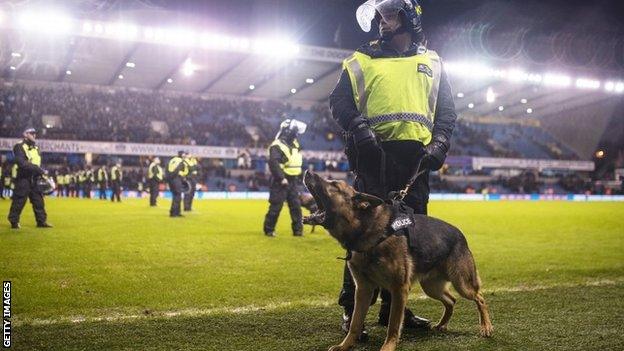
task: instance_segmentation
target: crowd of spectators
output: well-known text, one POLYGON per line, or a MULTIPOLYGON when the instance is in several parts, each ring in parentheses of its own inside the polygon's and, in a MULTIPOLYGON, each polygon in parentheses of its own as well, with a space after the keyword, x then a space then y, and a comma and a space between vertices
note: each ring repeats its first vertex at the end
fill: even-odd
MULTIPOLYGON (((18 136, 26 126, 33 126, 41 131, 44 138, 51 139, 129 142, 248 147, 265 147, 275 136, 279 123, 286 117, 304 118, 308 125, 308 130, 304 136, 304 148, 322 150, 341 149, 341 129, 333 119, 327 104, 319 104, 305 111, 282 102, 262 100, 210 98, 194 95, 180 95, 163 92, 145 91, 117 88, 94 87, 77 89, 67 85, 26 87, 18 84, 6 85, 0 86, 0 136, 18 136)), ((497 129, 459 119, 454 133, 450 155, 509 157, 530 157, 530 149, 552 159, 575 158, 572 154, 562 151, 563 147, 553 140, 544 137, 544 132, 519 125, 506 125, 497 129), (525 146, 517 145, 517 140, 523 141, 525 146)))
POLYGON ((18 136, 26 126, 33 126, 42 131, 46 138, 79 140, 154 143, 214 145, 225 146, 250 146, 265 144, 275 136, 275 121, 294 110, 290 105, 273 101, 262 101, 218 99, 207 99, 197 96, 176 96, 155 92, 147 92, 119 89, 92 88, 81 92, 67 86, 53 88, 14 86, 0 88, 0 134, 4 136, 18 136), (61 117, 46 125, 42 119, 44 115, 61 117), (164 128, 154 128, 152 123, 164 122, 164 128))

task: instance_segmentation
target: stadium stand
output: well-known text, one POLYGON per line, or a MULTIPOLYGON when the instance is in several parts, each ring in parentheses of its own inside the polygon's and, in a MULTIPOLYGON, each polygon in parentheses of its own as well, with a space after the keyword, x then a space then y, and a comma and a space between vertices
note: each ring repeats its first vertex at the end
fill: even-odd
MULTIPOLYGON (((198 95, 173 95, 160 92, 135 91, 126 89, 96 88, 77 90, 69 86, 27 88, 21 85, 5 86, 0 89, 0 127, 3 135, 17 135, 28 125, 33 125, 43 131, 42 135, 48 139, 86 140, 221 146, 265 147, 273 137, 280 122, 287 116, 302 120, 309 124, 308 132, 301 138, 302 145, 309 150, 342 150, 340 129, 332 119, 328 107, 319 104, 306 111, 281 102, 269 100, 258 100, 205 98, 198 95)), ((576 155, 539 127, 516 124, 499 124, 466 122, 459 119, 451 155, 556 159, 578 159, 576 155)))

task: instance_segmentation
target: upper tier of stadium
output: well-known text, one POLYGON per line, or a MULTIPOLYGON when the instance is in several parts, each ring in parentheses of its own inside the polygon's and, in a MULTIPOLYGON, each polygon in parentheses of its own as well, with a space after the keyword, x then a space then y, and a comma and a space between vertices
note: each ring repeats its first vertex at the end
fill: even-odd
MULTIPOLYGON (((168 13, 159 9, 124 12, 124 20, 96 18, 72 18, 59 13, 4 9, 0 23, 2 50, 0 65, 3 69, 2 99, 4 104, 0 113, 0 129, 2 137, 17 137, 22 127, 28 124, 38 127, 47 139, 59 139, 263 147, 273 137, 277 123, 287 114, 311 122, 310 132, 303 141, 308 150, 337 150, 341 147, 339 131, 329 116, 326 102, 341 70, 341 62, 352 50, 303 45, 278 37, 253 38, 224 35, 194 27, 169 26, 168 13)), ((624 81, 611 71, 567 70, 575 73, 567 75, 543 65, 532 65, 532 70, 521 69, 518 60, 463 61, 451 54, 445 63, 456 97, 457 112, 460 117, 453 155, 579 159, 590 159, 624 92, 624 81)), ((431 42, 432 48, 446 54, 445 45, 461 46, 456 35, 437 32, 431 42)))

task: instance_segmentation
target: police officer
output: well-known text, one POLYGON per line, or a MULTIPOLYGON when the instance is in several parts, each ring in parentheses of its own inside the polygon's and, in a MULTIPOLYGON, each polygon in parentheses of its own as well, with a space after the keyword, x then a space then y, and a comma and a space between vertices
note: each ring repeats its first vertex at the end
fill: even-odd
POLYGON ((13 151, 17 168, 17 173, 15 177, 15 185, 10 209, 8 219, 11 224, 11 228, 16 229, 20 229, 19 219, 27 198, 29 199, 32 205, 38 228, 48 228, 53 227, 47 221, 47 216, 42 192, 38 189, 36 183, 39 178, 43 177, 45 173, 41 166, 41 156, 38 148, 35 143, 36 137, 36 130, 33 128, 28 128, 23 133, 24 139, 13 147, 13 151))
POLYGON ((68 197, 77 197, 77 192, 78 194, 77 187, 77 182, 76 171, 70 168, 70 170, 66 176, 66 181, 68 185, 68 197))
POLYGON ((85 186, 86 178, 85 171, 84 169, 80 169, 76 172, 77 188, 77 195, 78 197, 83 196, 81 197, 86 197, 85 190, 85 186))
POLYGON ((64 192, 64 171, 61 169, 59 169, 56 173, 57 196, 58 197, 62 197, 65 195, 64 192))
POLYGON ((188 164, 184 161, 188 154, 186 151, 182 151, 178 151, 178 155, 170 159, 167 169, 168 174, 167 176, 170 190, 172 194, 172 202, 170 210, 170 217, 184 217, 181 213, 181 206, 183 182, 186 182, 186 178, 189 173, 189 169, 188 164))
POLYGON ((184 211, 192 211, 192 205, 194 198, 196 190, 197 181, 199 176, 199 166, 197 158, 191 155, 190 155, 184 160, 187 162, 189 169, 189 176, 187 177, 190 187, 190 192, 184 194, 184 211))
POLYGON ((84 174, 85 178, 84 185, 83 194, 85 198, 91 198, 91 193, 93 186, 95 182, 95 176, 91 166, 87 166, 87 167, 84 174))
MULTIPOLYGON (((420 164, 420 169, 438 170, 443 164, 450 145, 449 140, 455 125, 456 115, 451 90, 439 56, 433 51, 427 49, 421 23, 421 9, 416 0, 369 0, 357 10, 358 22, 364 31, 370 31, 373 21, 378 22, 379 38, 364 45, 343 62, 343 72, 329 99, 333 117, 344 130, 347 144, 346 151, 350 165, 356 176, 355 186, 358 190, 387 198, 388 192, 403 189, 420 164)), ((429 193, 428 172, 424 172, 413 185, 404 200, 417 213, 426 215, 429 193)), ((344 307, 342 329, 348 332, 354 305, 354 284, 350 273, 345 265, 343 286, 338 303, 344 307)), ((413 315, 410 309, 405 309, 404 328, 427 328, 430 322, 413 315)), ((390 305, 390 294, 382 290, 382 302, 378 323, 388 325, 390 305)), ((367 337, 364 331, 361 338, 367 337)))
POLYGON ((303 236, 302 212, 299 197, 298 187, 302 170, 302 156, 299 143, 297 139, 297 134, 303 134, 306 128, 306 124, 294 119, 287 119, 280 124, 280 130, 276 136, 275 140, 271 143, 268 150, 269 158, 268 163, 272 178, 269 200, 270 205, 264 221, 264 232, 266 236, 275 237, 275 226, 284 202, 287 201, 289 207, 291 218, 291 225, 294 236, 303 236))
POLYGON ((8 161, 4 162, 0 162, 0 198, 4 200, 5 198, 4 194, 5 192, 5 175, 7 171, 7 169, 8 161))
POLYGON ((159 193, 159 187, 162 182, 164 178, 163 170, 160 164, 161 162, 159 157, 154 157, 152 161, 148 167, 148 180, 150 195, 150 206, 155 207, 157 204, 157 200, 159 193))
POLYGON ((110 176, 112 192, 111 201, 113 202, 117 199, 117 202, 121 202, 120 196, 121 192, 121 183, 123 179, 123 171, 121 167, 122 163, 119 159, 111 169, 111 174, 110 176))
POLYGON ((102 165, 98 170, 97 172, 98 192, 98 196, 100 200, 107 200, 106 190, 108 186, 108 182, 109 178, 108 175, 108 171, 106 165, 102 165))

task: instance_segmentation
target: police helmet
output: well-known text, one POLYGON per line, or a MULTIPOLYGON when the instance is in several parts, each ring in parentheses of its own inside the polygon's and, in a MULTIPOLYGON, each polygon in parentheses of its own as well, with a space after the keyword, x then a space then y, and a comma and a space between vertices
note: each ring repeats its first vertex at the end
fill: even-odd
POLYGON ((45 195, 49 195, 53 193, 56 187, 55 183, 53 179, 49 177, 41 177, 37 179, 36 183, 36 187, 37 191, 45 195))
POLYGON ((356 11, 356 16, 358 23, 363 31, 370 32, 372 25, 372 21, 376 19, 378 21, 382 18, 392 18, 398 14, 403 20, 403 24, 399 31, 407 31, 417 35, 422 36, 422 23, 421 21, 422 9, 417 0, 367 0, 364 4, 360 5, 356 11))
POLYGON ((181 189, 182 193, 189 195, 192 191, 191 183, 187 180, 182 180, 182 184, 181 189))

